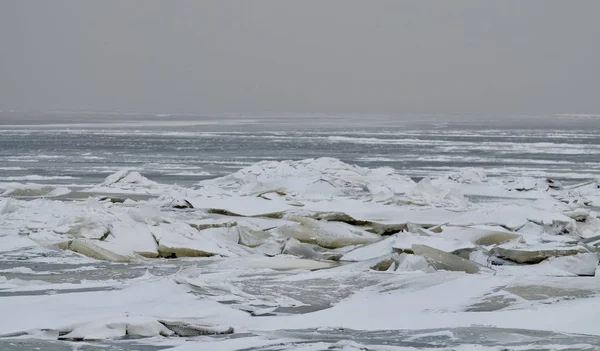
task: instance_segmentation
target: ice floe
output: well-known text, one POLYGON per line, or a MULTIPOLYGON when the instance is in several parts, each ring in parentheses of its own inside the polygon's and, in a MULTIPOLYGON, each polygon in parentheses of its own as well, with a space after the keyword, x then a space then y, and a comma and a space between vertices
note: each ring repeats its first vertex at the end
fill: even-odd
MULTIPOLYGON (((157 183, 127 169, 108 176, 102 183, 78 192, 29 184, 4 183, 0 188, 0 250, 3 260, 19 257, 21 263, 0 270, 0 294, 23 293, 27 284, 60 291, 75 289, 69 285, 36 281, 56 274, 39 274, 27 264, 73 263, 76 258, 116 265, 197 264, 193 268, 163 277, 151 276, 78 288, 114 290, 76 292, 72 301, 67 295, 3 295, 0 307, 9 316, 27 308, 33 317, 0 323, 0 336, 77 340, 118 339, 130 337, 196 337, 237 332, 264 333, 270 330, 343 326, 360 330, 450 328, 463 327, 474 324, 526 328, 530 323, 572 310, 581 314, 580 331, 600 335, 582 322, 592 323, 599 310, 590 307, 600 289, 595 277, 599 261, 600 227, 597 204, 600 189, 594 181, 572 186, 547 178, 500 178, 472 168, 416 182, 389 168, 368 169, 325 158, 296 161, 263 161, 225 177, 200 181, 195 187, 187 188, 157 183), (528 281, 554 295, 538 301, 521 290, 528 281), (535 318, 525 313, 535 307, 535 318), (568 300, 567 295, 585 297, 568 300), (475 314, 488 308, 491 313, 475 314), (308 306, 312 311, 298 313, 308 306)), ((565 321, 546 321, 535 328, 562 332, 578 332, 565 321)))

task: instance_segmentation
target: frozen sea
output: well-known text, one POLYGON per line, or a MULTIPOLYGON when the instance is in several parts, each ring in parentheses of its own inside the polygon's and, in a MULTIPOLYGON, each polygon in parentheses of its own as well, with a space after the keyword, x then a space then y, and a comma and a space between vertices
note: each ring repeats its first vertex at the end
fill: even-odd
POLYGON ((215 116, 50 113, 37 114, 18 112, 0 112, 0 181, 29 181, 59 184, 96 184, 109 174, 124 167, 138 171, 150 179, 163 183, 189 185, 201 180, 224 175, 262 160, 293 160, 321 157, 333 157, 343 161, 368 167, 390 166, 411 177, 420 177, 463 167, 484 167, 491 176, 513 175, 551 177, 563 180, 595 179, 600 173, 600 116, 574 115, 542 116, 467 116, 419 115, 389 116, 272 115, 256 116, 233 115, 215 116))
MULTIPOLYGON (((585 204, 583 222, 567 192, 548 195, 538 182, 527 193, 499 192, 508 178, 555 179, 566 186, 600 180, 600 115, 513 116, 387 115, 187 115, 1 111, 0 116, 0 191, 38 184, 71 190, 59 199, 25 198, 6 193, 0 200, 0 350, 244 350, 249 351, 272 350, 600 350, 600 328, 597 322, 600 303, 600 278, 560 272, 545 262, 475 275, 441 269, 425 274, 405 260, 404 272, 372 271, 373 257, 344 264, 314 258, 300 262, 250 260, 239 243, 217 242, 219 257, 153 258, 114 263, 56 247, 58 237, 91 238, 99 229, 102 240, 125 227, 137 230, 185 223, 184 227, 208 225, 245 221, 268 233, 275 227, 289 225, 288 217, 276 218, 271 214, 301 207, 307 211, 340 211, 388 225, 403 216, 420 225, 453 222, 483 227, 497 225, 499 230, 524 236, 514 245, 552 245, 588 245, 600 231, 600 184, 576 195, 594 200, 585 204), (482 168, 490 179, 483 185, 457 184, 474 207, 457 208, 462 198, 411 192, 410 201, 376 203, 371 193, 324 201, 311 190, 292 199, 272 194, 262 198, 223 186, 223 193, 205 194, 199 185, 263 161, 301 160, 326 157, 366 168, 392 167, 398 177, 371 173, 373 189, 412 187, 412 183, 468 168, 482 168), (233 335, 193 335, 194 327, 169 337, 157 335, 164 320, 186 321, 192 325, 234 326, 233 335), (123 189, 106 183, 104 178, 124 169, 137 172, 160 185, 135 179, 123 189), (165 190, 188 198, 197 209, 177 212, 163 209, 165 190), (104 193, 129 192, 130 202, 84 199, 104 193), (508 216, 493 223, 478 218, 494 218, 496 202, 508 216), (209 206, 230 212, 203 212, 209 206), (492 199, 489 203, 478 198, 483 194, 492 199)), ((311 255, 341 255, 349 252, 342 247, 321 247, 302 245, 300 257, 309 249, 311 255)), ((450 244, 482 252, 484 244, 442 241, 441 247, 450 244)), ((117 237, 109 243, 130 243, 131 236, 117 237)), ((286 174, 291 188, 299 189, 292 174, 286 174)), ((344 169, 337 184, 342 188, 348 173, 344 169)), ((337 194, 337 189, 318 188, 317 192, 337 194)), ((434 186, 447 186, 447 180, 439 180, 434 186)), ((114 253, 128 255, 119 248, 114 253)))

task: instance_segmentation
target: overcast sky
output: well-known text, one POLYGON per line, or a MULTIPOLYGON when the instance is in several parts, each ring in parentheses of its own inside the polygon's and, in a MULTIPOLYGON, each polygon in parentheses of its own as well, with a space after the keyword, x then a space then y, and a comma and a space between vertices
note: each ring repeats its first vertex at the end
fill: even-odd
POLYGON ((92 1, 0 0, 0 109, 44 110, 49 109, 192 113, 248 112, 413 113, 600 113, 600 0, 559 1, 307 1, 204 1, 102 0, 92 1))

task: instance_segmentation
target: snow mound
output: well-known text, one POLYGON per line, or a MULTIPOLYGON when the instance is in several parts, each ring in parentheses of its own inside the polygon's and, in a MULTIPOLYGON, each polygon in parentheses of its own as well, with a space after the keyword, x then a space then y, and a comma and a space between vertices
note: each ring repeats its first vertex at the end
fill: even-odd
POLYGON ((319 158, 296 161, 263 161, 238 171, 230 175, 215 179, 201 182, 202 186, 216 186, 224 190, 233 191, 241 195, 251 195, 255 196, 271 192, 276 192, 294 197, 313 198, 328 198, 338 196, 353 196, 383 193, 401 193, 412 187, 414 183, 410 178, 399 174, 391 168, 381 168, 371 169, 348 164, 334 158, 319 158))
POLYGON ((100 187, 120 187, 126 185, 134 185, 142 187, 152 187, 158 184, 144 177, 140 173, 133 171, 124 169, 114 173, 105 178, 105 180, 101 183, 100 187))

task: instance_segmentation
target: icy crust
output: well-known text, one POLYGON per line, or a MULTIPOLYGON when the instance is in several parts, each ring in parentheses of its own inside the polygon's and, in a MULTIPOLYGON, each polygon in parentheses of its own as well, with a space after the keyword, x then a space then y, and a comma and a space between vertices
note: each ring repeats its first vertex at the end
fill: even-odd
MULTIPOLYGON (((118 291, 85 293, 85 300, 94 303, 74 302, 70 308, 54 307, 69 304, 66 295, 30 297, 14 296, 0 304, 13 316, 23 307, 38 312, 39 319, 0 323, 0 335, 22 335, 79 340, 132 337, 183 336, 228 333, 239 330, 279 328, 279 321, 292 328, 341 325, 358 329, 413 328, 408 323, 380 318, 369 325, 372 315, 406 315, 415 319, 414 328, 483 324, 507 326, 529 316, 508 309, 479 320, 466 312, 486 306, 528 306, 532 303, 522 280, 559 285, 558 280, 595 276, 599 261, 600 241, 600 220, 592 199, 600 197, 597 181, 565 186, 549 179, 523 180, 490 178, 482 170, 467 169, 416 183, 390 169, 365 169, 327 158, 312 160, 258 163, 226 177, 201 182, 198 188, 184 188, 156 183, 135 172, 122 171, 108 177, 102 184, 85 190, 89 197, 70 199, 0 197, 0 256, 34 253, 69 260, 153 264, 159 262, 203 262, 196 275, 182 272, 164 279, 147 277, 118 291), (303 307, 303 291, 332 282, 327 292, 340 303, 321 311, 299 316, 267 317, 279 313, 274 309, 303 307), (245 280, 261 276, 252 294, 229 284, 236 279, 245 280), (277 284, 292 283, 283 294, 263 280, 270 275, 278 276, 277 284), (210 292, 201 299, 191 298, 190 291, 210 292), (395 289, 413 284, 415 289, 387 294, 395 289), (89 312, 85 317, 71 311, 80 308, 89 312), (147 306, 154 303, 162 307, 149 312, 147 306), (212 300, 237 303, 228 307, 212 300), (350 313, 353 319, 345 320, 344 313, 350 313), (111 301, 109 310, 101 300, 111 301), (395 305, 393 314, 386 308, 395 305)), ((0 289, 24 289, 24 281, 2 275, 35 274, 25 269, 10 269, 0 272, 0 289)), ((547 317, 561 311, 543 301, 539 314, 547 317)), ((557 322, 545 324, 548 330, 574 331, 557 322)), ((583 303, 570 305, 593 320, 583 303)), ((22 192, 37 187, 23 184, 22 192)), ((580 284, 596 285, 595 280, 580 284)))

